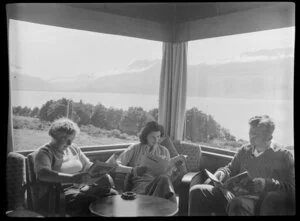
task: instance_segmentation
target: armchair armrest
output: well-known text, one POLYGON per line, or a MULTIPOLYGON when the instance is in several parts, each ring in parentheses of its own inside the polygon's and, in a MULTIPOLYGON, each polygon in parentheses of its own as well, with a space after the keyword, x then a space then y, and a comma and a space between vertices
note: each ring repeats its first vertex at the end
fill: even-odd
POLYGON ((205 172, 202 170, 198 171, 200 172, 190 172, 188 173, 183 176, 181 181, 180 188, 178 188, 179 196, 179 215, 182 216, 187 216, 188 212, 189 200, 189 191, 192 186, 203 183, 205 180, 205 172))

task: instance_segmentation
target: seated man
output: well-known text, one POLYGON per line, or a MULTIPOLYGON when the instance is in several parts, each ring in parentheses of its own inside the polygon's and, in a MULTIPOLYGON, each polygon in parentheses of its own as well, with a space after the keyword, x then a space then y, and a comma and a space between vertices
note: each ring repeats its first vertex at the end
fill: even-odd
POLYGON ((294 160, 292 154, 287 150, 276 147, 271 143, 273 132, 275 128, 273 121, 266 115, 253 117, 249 120, 250 130, 249 132, 250 144, 242 147, 236 154, 230 163, 226 166, 218 169, 214 174, 221 182, 244 171, 248 171, 251 180, 251 191, 246 195, 233 193, 233 192, 207 184, 200 184, 193 186, 190 190, 189 215, 295 215, 295 188, 294 165, 294 160))

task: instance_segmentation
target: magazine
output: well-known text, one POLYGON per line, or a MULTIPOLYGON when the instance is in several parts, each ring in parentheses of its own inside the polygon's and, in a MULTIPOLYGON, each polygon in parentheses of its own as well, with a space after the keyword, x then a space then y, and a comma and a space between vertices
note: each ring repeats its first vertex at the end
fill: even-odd
POLYGON ((111 164, 99 161, 100 160, 96 160, 92 166, 91 166, 87 172, 88 173, 94 178, 95 177, 99 177, 99 178, 105 174, 110 172, 114 170, 117 166, 116 164, 111 164))
POLYGON ((152 176, 157 176, 165 174, 167 174, 173 169, 174 165, 175 165, 181 161, 181 157, 179 156, 174 157, 169 160, 161 157, 149 154, 148 154, 144 156, 143 157, 141 165, 141 166, 145 166, 150 169, 150 174, 154 175, 152 176))
POLYGON ((213 181, 215 186, 222 189, 230 190, 233 194, 238 195, 246 195, 253 194, 252 187, 252 180, 247 171, 245 171, 227 179, 225 182, 222 182, 216 178, 217 177, 206 169, 205 170, 205 171, 208 177, 213 181))

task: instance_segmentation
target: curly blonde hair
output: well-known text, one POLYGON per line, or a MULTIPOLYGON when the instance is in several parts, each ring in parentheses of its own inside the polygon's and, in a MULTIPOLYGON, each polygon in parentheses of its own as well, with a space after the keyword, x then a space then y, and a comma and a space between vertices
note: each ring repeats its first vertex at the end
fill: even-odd
POLYGON ((48 133, 51 137, 57 140, 59 140, 64 137, 71 135, 75 133, 75 136, 79 134, 80 132, 80 130, 76 123, 71 120, 67 118, 62 118, 55 120, 51 125, 49 130, 48 133))

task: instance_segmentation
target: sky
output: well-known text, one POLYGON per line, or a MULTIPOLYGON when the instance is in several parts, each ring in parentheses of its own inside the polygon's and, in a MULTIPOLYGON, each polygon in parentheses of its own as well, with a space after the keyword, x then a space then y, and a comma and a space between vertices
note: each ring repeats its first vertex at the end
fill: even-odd
MULTIPOLYGON (((10 20, 9 30, 9 59, 11 70, 18 69, 24 74, 49 80, 57 78, 71 77, 88 74, 97 77, 113 74, 116 74, 125 70, 127 66, 136 60, 149 60, 162 58, 162 42, 129 37, 105 34, 64 28, 38 24, 14 20, 10 20)), ((257 32, 200 40, 192 41, 188 43, 188 64, 192 65, 202 63, 215 63, 235 61, 245 61, 245 53, 264 49, 287 48, 294 48, 294 43, 295 27, 257 32)), ((262 59, 258 55, 255 59, 262 59)))

